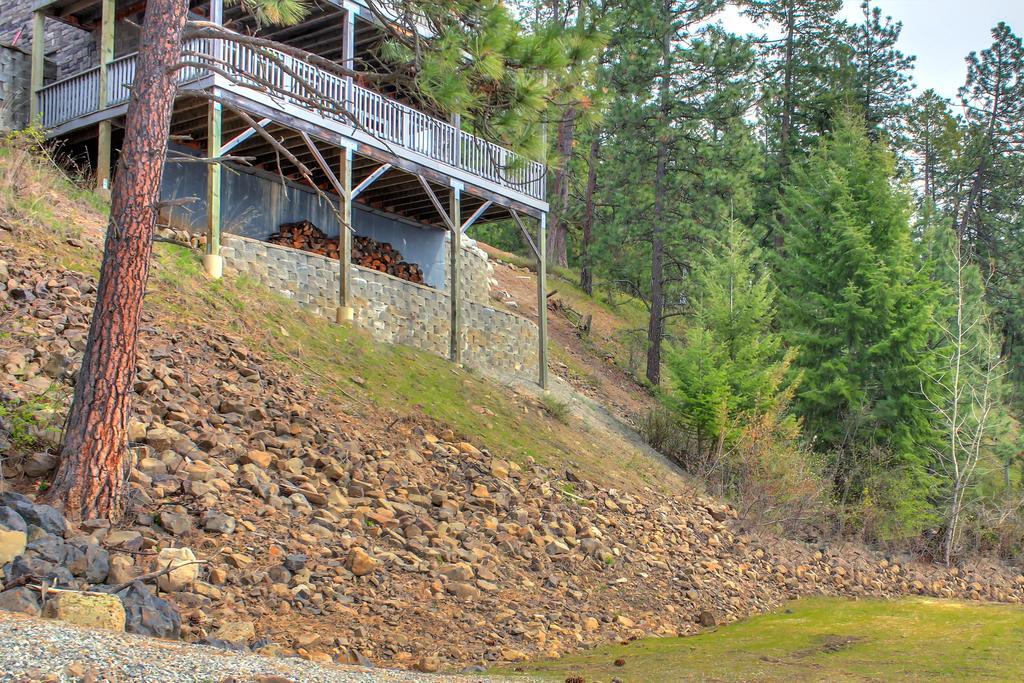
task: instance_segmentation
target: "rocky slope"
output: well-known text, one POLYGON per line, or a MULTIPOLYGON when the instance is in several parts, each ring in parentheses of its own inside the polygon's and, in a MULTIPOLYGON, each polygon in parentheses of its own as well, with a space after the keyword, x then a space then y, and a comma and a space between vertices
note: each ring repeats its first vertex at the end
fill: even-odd
MULTIPOLYGON (((108 554, 107 571, 56 572, 59 585, 110 585, 155 568, 170 548, 186 548, 205 561, 161 578, 156 589, 181 615, 181 637, 320 661, 373 662, 423 670, 448 669, 559 654, 591 645, 650 635, 684 634, 770 608, 793 596, 816 593, 884 596, 907 593, 1017 602, 1024 598, 1024 578, 998 566, 953 570, 897 562, 854 548, 834 548, 740 534, 731 508, 683 489, 676 496, 601 488, 566 469, 504 459, 501 446, 408 418, 396 419, 367 410, 347 415, 251 339, 226 333, 212 325, 170 327, 152 318, 142 341, 132 431, 132 509, 122 529, 94 521, 58 534, 62 551, 30 545, 16 562, 34 564, 42 573, 72 556, 69 545, 108 554)), ((28 494, 46 482, 66 402, 84 342, 94 288, 93 279, 6 243, 0 250, 0 386, 8 484, 28 494)), ((11 582, 13 564, 6 565, 4 581, 11 582)))

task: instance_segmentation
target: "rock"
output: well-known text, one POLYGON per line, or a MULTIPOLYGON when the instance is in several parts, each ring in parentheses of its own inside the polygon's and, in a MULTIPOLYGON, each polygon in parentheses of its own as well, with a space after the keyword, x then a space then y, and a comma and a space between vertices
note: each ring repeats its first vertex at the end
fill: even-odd
POLYGON ((176 592, 186 590, 198 577, 199 565, 194 563, 196 557, 190 548, 164 548, 158 554, 156 560, 156 568, 161 569, 169 567, 176 567, 173 571, 158 577, 158 586, 161 591, 168 592, 176 592))
POLYGON ((152 590, 140 582, 135 582, 118 594, 126 614, 125 630, 130 633, 164 638, 177 639, 181 633, 181 621, 180 616, 174 606, 153 594, 152 590))
POLYGON ((5 580, 12 581, 28 576, 36 581, 48 581, 50 586, 65 587, 71 586, 74 582, 74 577, 68 569, 60 564, 48 561, 33 554, 25 554, 16 558, 9 564, 4 567, 5 580))
POLYGON ((146 433, 146 440, 149 446, 155 451, 159 453, 167 450, 173 450, 175 445, 185 437, 175 430, 162 425, 158 425, 149 429, 146 433))
POLYGON ((286 585, 290 583, 292 576, 291 572, 283 565, 277 565, 270 568, 267 572, 268 577, 275 583, 286 585))
POLYGON ((477 587, 472 584, 464 582, 450 582, 444 587, 448 592, 463 600, 475 600, 480 597, 481 592, 477 587))
POLYGON ((177 512, 168 510, 160 513, 159 520, 160 525, 167 531, 176 536, 180 536, 186 533, 192 529, 192 522, 191 517, 187 513, 177 512))
POLYGON ((439 671, 441 667, 440 659, 435 655, 424 655, 416 661, 415 670, 428 673, 435 673, 439 671))
POLYGON ((210 510, 203 515, 203 519, 204 529, 207 531, 224 534, 230 534, 234 532, 236 527, 236 522, 234 518, 218 511, 210 510))
POLYGON ((357 547, 353 547, 348 556, 347 567, 356 576, 364 576, 372 573, 376 570, 378 562, 361 548, 357 547))
POLYGON ((240 462, 244 464, 253 464, 263 469, 269 468, 273 461, 273 455, 265 451, 255 450, 251 450, 240 458, 240 462))
POLYGON ((134 551, 141 550, 143 542, 140 532, 131 530, 120 530, 111 532, 105 537, 104 541, 108 547, 121 548, 134 551))
POLYGON ((623 615, 618 615, 616 618, 616 622, 620 625, 626 628, 635 628, 635 622, 631 619, 623 615))
POLYGON ((443 576, 452 581, 463 581, 461 582, 471 581, 474 577, 474 571, 468 563, 462 562, 460 563, 445 565, 438 569, 438 573, 443 576))
POLYGON ((113 585, 118 585, 127 583, 133 579, 137 574, 134 561, 130 556, 122 554, 116 553, 109 558, 109 569, 106 581, 113 585))
POLYGON ((46 601, 42 610, 42 617, 57 619, 81 626, 103 628, 123 632, 126 622, 126 613, 121 601, 116 595, 109 595, 68 591, 57 593, 46 601))
POLYGON ((26 476, 35 478, 47 475, 57 467, 59 460, 58 456, 48 452, 35 452, 28 456, 22 463, 22 471, 26 476))
POLYGON ((592 617, 585 617, 582 623, 584 630, 590 632, 597 631, 600 627, 600 622, 596 618, 592 617))
POLYGON ((38 595, 38 592, 26 587, 19 587, 0 592, 0 610, 23 613, 32 616, 40 616, 41 612, 38 595))
POLYGON ((708 628, 716 626, 717 620, 713 612, 705 610, 698 615, 698 621, 702 627, 708 628))
POLYGON ((19 514, 9 507, 0 507, 0 566, 4 565, 13 560, 24 552, 27 544, 27 526, 24 520, 19 514))
POLYGON ((33 524, 43 529, 48 533, 63 537, 67 529, 67 524, 62 514, 54 508, 48 505, 35 504, 25 496, 12 492, 0 494, 0 505, 9 507, 19 514, 27 524, 33 524))
POLYGON ((286 556, 283 564, 285 568, 292 572, 296 572, 302 570, 306 565, 307 559, 306 555, 300 554, 290 554, 286 556))
POLYGON ((109 573, 110 565, 110 557, 108 552, 94 543, 89 543, 83 536, 73 541, 69 541, 69 549, 76 551, 73 558, 70 551, 66 559, 68 568, 75 576, 84 577, 90 584, 99 584, 106 581, 109 573))
POLYGON ((246 644, 255 639, 255 628, 252 621, 242 620, 236 621, 228 621, 223 624, 211 634, 211 638, 228 642, 234 644, 239 643, 246 644))

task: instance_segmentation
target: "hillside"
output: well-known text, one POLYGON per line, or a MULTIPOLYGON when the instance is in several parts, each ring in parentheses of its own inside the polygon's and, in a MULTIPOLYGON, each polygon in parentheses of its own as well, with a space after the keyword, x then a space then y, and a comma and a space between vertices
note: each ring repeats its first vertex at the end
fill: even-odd
MULTIPOLYGON (((377 344, 361 333, 309 315, 245 279, 209 282, 202 275, 197 252, 160 242, 154 257, 131 427, 133 508, 121 530, 90 523, 79 530, 108 554, 120 577, 74 578, 74 585, 112 583, 145 571, 160 548, 187 547, 206 562, 193 579, 161 591, 182 613, 181 637, 324 661, 360 662, 433 671, 549 657, 644 636, 688 634, 770 609, 797 595, 889 596, 912 593, 1019 603, 1024 579, 1004 568, 985 566, 948 570, 886 558, 858 549, 743 534, 731 507, 703 496, 673 470, 613 433, 521 388, 512 388, 414 350, 377 344)), ((27 494, 45 490, 88 320, 101 248, 104 206, 21 149, 0 150, 0 377, 7 485, 27 494)), ((577 351, 568 346, 554 354, 571 359, 577 351)), ((40 550, 28 549, 34 560, 49 562, 40 550)))

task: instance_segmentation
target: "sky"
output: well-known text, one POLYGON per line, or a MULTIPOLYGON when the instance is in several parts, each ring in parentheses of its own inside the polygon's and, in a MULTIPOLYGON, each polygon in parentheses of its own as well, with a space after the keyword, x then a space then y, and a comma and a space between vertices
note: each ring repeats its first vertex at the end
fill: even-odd
MULTIPOLYGON (((873 0, 872 4, 902 23, 903 27, 898 46, 904 53, 918 56, 913 73, 918 92, 931 87, 944 96, 953 99, 966 77, 965 57, 972 51, 979 51, 990 46, 992 42, 990 31, 999 21, 1006 21, 1019 37, 1024 31, 1024 0, 873 0)), ((723 26, 736 33, 761 32, 731 6, 722 14, 723 26)), ((862 19, 861 0, 844 0, 842 16, 853 23, 862 19)))

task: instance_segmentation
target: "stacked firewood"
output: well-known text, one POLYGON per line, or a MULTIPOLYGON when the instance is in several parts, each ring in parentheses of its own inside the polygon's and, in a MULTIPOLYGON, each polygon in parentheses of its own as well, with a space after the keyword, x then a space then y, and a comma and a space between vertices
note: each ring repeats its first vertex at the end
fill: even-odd
MULTIPOLYGON (((423 270, 417 264, 405 262, 400 252, 389 243, 383 243, 368 237, 353 236, 351 262, 357 265, 389 274, 414 283, 424 284, 423 270)), ((281 224, 278 232, 268 238, 269 242, 307 251, 338 259, 340 251, 338 238, 328 238, 322 231, 309 221, 281 224)))
POLYGON ((318 228, 308 220, 283 224, 279 228, 279 232, 272 235, 268 238, 269 242, 307 251, 335 259, 339 259, 339 242, 337 238, 329 238, 318 228))

